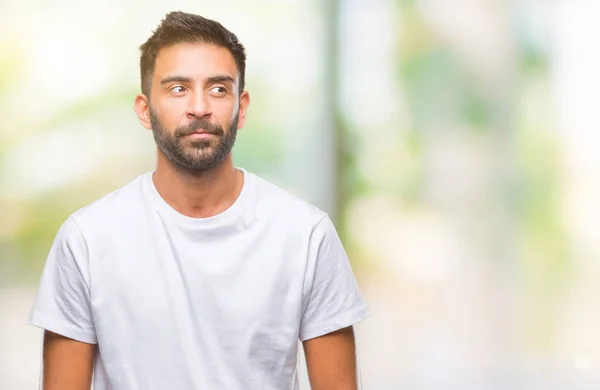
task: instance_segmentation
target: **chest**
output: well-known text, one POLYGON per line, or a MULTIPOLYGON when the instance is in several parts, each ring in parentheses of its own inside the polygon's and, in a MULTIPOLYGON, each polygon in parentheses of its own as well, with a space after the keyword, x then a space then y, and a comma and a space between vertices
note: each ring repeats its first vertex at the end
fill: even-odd
POLYGON ((302 309, 302 296, 306 258, 305 242, 301 236, 275 229, 265 228, 249 229, 226 234, 214 230, 200 231, 149 228, 130 234, 114 234, 109 243, 90 248, 92 267, 92 302, 97 330, 101 332, 103 327, 111 330, 116 326, 157 335, 167 332, 201 332, 223 335, 240 335, 242 328, 252 327, 275 330, 284 334, 297 331, 302 309))

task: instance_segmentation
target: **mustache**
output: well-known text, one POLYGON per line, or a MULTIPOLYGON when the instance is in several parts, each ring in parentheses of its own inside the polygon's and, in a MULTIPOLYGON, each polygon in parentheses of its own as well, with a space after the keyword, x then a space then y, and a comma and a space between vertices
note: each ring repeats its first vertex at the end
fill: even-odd
POLYGON ((178 127, 175 131, 174 135, 178 137, 183 137, 194 133, 198 131, 198 129, 203 129, 207 133, 213 134, 219 136, 225 134, 221 126, 213 124, 205 120, 201 119, 195 119, 187 125, 182 127, 178 127))

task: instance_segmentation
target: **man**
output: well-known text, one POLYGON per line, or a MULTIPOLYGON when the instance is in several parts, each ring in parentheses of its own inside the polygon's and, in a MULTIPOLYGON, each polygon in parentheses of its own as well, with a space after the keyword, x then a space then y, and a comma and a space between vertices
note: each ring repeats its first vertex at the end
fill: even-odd
POLYGON ((332 222, 324 212, 251 173, 234 166, 231 154, 237 130, 243 127, 251 96, 244 90, 245 52, 235 35, 216 22, 191 14, 177 12, 169 13, 141 49, 141 94, 135 98, 135 111, 142 125, 153 132, 158 154, 156 170, 141 175, 128 184, 73 213, 61 227, 47 259, 29 323, 44 329, 43 390, 89 389, 93 380, 94 390, 209 389, 299 389, 296 368, 298 340, 303 342, 311 387, 316 390, 357 389, 353 325, 369 315, 332 222))

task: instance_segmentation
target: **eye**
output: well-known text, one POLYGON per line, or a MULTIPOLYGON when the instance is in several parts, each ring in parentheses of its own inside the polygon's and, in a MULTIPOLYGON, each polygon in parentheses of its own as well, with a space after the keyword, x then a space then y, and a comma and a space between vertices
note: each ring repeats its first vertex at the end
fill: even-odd
POLYGON ((227 93, 227 89, 225 87, 221 86, 217 86, 212 88, 211 87, 210 92, 213 94, 220 96, 224 95, 227 93))
POLYGON ((181 93, 185 92, 185 87, 178 85, 170 88, 170 92, 174 93, 175 94, 183 94, 181 93))

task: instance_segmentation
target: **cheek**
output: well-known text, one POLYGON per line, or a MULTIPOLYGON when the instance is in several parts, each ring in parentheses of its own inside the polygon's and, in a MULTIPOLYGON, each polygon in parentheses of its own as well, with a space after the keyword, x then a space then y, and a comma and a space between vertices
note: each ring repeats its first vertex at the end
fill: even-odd
POLYGON ((237 105, 233 102, 226 102, 219 107, 219 112, 218 116, 220 121, 222 125, 228 125, 238 114, 238 110, 237 105))
POLYGON ((160 119, 162 125, 168 129, 173 129, 184 124, 185 124, 186 112, 183 103, 179 101, 174 99, 175 100, 164 101, 154 109, 160 119))
POLYGON ((186 114, 186 106, 185 99, 181 98, 179 99, 169 99, 164 101, 162 105, 162 110, 166 116, 177 117, 186 114))

